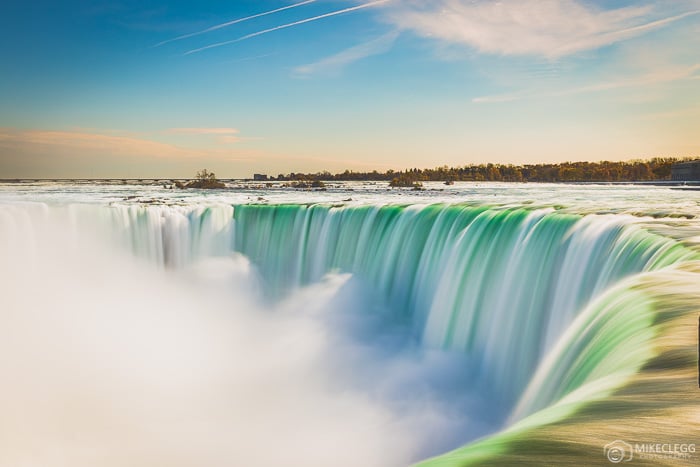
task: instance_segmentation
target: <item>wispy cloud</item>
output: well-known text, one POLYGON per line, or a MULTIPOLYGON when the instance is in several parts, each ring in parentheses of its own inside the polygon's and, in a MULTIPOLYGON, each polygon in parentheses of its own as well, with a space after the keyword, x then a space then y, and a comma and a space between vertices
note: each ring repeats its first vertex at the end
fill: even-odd
MULTIPOLYGON (((202 142, 194 141, 187 145, 155 140, 156 136, 119 134, 119 130, 69 130, 23 129, 0 127, 0 178, 40 177, 45 178, 89 178, 100 177, 113 178, 190 176, 203 166, 213 169, 220 174, 228 172, 229 175, 244 176, 257 170, 255 166, 271 155, 265 151, 226 144, 195 144, 202 142)), ((216 139, 224 139, 221 143, 234 142, 226 140, 237 136, 215 135, 216 139)))
POLYGON ((184 54, 187 55, 197 53, 206 50, 232 44, 280 30, 312 22, 331 17, 352 12, 366 8, 388 3, 394 0, 378 0, 370 2, 320 15, 293 22, 266 29, 246 35, 236 39, 215 43, 188 51, 184 54))
POLYGON ((214 137, 217 142, 224 144, 231 144, 241 142, 242 138, 238 136, 239 130, 235 128, 171 128, 165 132, 174 135, 181 135, 195 137, 214 137))
POLYGON ((641 120, 652 120, 656 121, 666 119, 691 118, 689 117, 697 118, 700 114, 700 107, 687 107, 681 109, 643 114, 638 115, 637 118, 641 120))
POLYGON ((238 143, 242 141, 242 138, 238 136, 232 135, 227 135, 223 136, 220 136, 218 139, 219 143, 230 144, 238 143))
POLYGON ((649 22, 639 25, 611 32, 599 34, 597 37, 583 38, 578 41, 560 47, 554 51, 556 55, 566 55, 583 50, 593 49, 629 39, 655 29, 657 29, 682 19, 700 14, 700 11, 691 11, 677 15, 649 22))
POLYGON ((636 76, 588 85, 557 90, 541 92, 534 91, 478 97, 471 100, 475 103, 490 103, 509 102, 524 99, 560 97, 588 93, 605 91, 624 88, 637 87, 699 78, 700 64, 695 64, 687 67, 679 67, 671 69, 665 69, 639 76, 636 76))
POLYGON ((97 155, 103 154, 133 156, 172 157, 196 157, 204 154, 200 151, 195 151, 170 144, 152 140, 111 134, 104 134, 75 131, 29 130, 20 130, 9 128, 0 128, 0 144, 25 147, 30 146, 42 146, 46 148, 63 148, 83 152, 93 152, 97 155))
POLYGON ((163 41, 155 45, 154 47, 158 47, 169 43, 193 37, 224 28, 240 23, 273 14, 313 3, 319 0, 307 0, 283 7, 244 17, 218 24, 202 30, 187 34, 163 41))
POLYGON ((174 134, 199 135, 227 135, 238 134, 240 130, 233 128, 172 128, 168 130, 167 129, 167 133, 174 134))
POLYGON ((258 55, 250 56, 231 60, 227 63, 238 63, 251 61, 269 57, 277 55, 277 52, 270 52, 272 53, 267 53, 258 55))
POLYGON ((672 16, 658 17, 652 6, 628 7, 606 10, 599 9, 590 4, 575 0, 503 0, 499 1, 471 0, 439 0, 432 2, 409 0, 396 4, 387 12, 390 20, 401 28, 412 31, 420 35, 449 43, 469 46, 482 53, 505 55, 525 55, 542 56, 553 59, 583 51, 595 49, 637 36, 690 16, 700 13, 697 9, 672 16))
POLYGON ((300 77, 306 77, 314 74, 325 73, 334 73, 338 72, 350 64, 370 56, 382 54, 388 52, 392 47, 399 35, 398 32, 393 31, 380 37, 344 50, 334 55, 322 59, 316 62, 300 66, 294 70, 295 74, 300 77))

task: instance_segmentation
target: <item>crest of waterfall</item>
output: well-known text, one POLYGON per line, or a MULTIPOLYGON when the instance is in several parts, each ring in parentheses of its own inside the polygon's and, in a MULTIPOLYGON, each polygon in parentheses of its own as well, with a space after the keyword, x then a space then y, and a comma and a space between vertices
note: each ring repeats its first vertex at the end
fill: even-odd
POLYGON ((471 356, 474 383, 493 394, 503 407, 511 407, 530 380, 534 369, 588 302, 626 277, 692 258, 697 255, 671 239, 655 235, 635 226, 630 216, 582 216, 559 213, 555 210, 438 204, 434 205, 335 207, 324 205, 251 205, 186 208, 165 206, 117 206, 107 212, 112 232, 137 254, 168 266, 182 265, 200 256, 227 255, 234 251, 244 254, 256 265, 271 297, 280 297, 300 286, 318 281, 329 272, 347 272, 368 285, 392 313, 392 319, 409 324, 421 346, 464 352, 471 356))
POLYGON ((328 271, 338 270, 355 274, 379 291, 397 319, 410 322, 423 346, 466 352, 472 357, 475 382, 497 395, 506 407, 513 403, 526 385, 540 359, 550 349, 586 303, 624 277, 672 264, 695 255, 672 240, 647 233, 631 224, 631 219, 618 216, 580 216, 560 214, 552 210, 504 209, 464 206, 371 206, 352 208, 297 206, 238 206, 235 211, 236 229, 235 248, 257 264, 273 293, 320 279, 328 271))

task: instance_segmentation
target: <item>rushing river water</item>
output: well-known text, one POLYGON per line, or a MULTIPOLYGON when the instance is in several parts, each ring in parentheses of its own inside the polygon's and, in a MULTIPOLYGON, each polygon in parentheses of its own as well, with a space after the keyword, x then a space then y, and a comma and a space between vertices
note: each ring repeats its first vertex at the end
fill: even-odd
MULTIPOLYGON (((321 192, 234 183, 227 191, 174 190, 146 184, 24 182, 0 184, 0 373, 3 378, 2 412, 0 465, 85 466, 167 466, 296 465, 400 466, 424 461, 436 465, 543 463, 580 465, 606 462, 604 445, 613 440, 690 442, 700 417, 688 397, 696 386, 693 327, 700 307, 700 192, 677 187, 592 185, 429 183, 424 191, 388 190, 385 183, 338 183, 321 192), (653 431, 643 422, 653 416, 679 428, 653 431), (526 445, 538 447, 540 455, 522 452, 526 445), (634 396, 619 402, 634 387, 634 396)), ((669 458, 663 462, 681 465, 689 459, 669 458)))

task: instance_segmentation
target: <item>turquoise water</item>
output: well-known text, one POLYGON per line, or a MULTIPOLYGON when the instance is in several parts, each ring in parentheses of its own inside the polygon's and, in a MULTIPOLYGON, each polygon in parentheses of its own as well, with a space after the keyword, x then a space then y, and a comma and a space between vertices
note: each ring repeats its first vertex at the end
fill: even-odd
MULTIPOLYGON (((414 462, 499 430, 523 430, 565 419, 590 401, 604 399, 636 374, 655 355, 651 344, 660 331, 654 327, 661 306, 637 279, 651 275, 672 278, 676 267, 700 259, 693 241, 699 231, 693 219, 695 210, 663 205, 638 207, 631 199, 636 189, 618 189, 616 202, 607 201, 609 213, 592 214, 590 201, 577 208, 576 197, 562 188, 562 205, 546 206, 539 187, 518 204, 519 193, 497 203, 447 203, 438 192, 413 202, 339 203, 246 204, 196 200, 147 203, 117 201, 108 205, 60 200, 27 203, 27 193, 0 202, 1 233, 6 256, 12 258, 13 245, 31 237, 39 237, 40 224, 48 222, 68 226, 69 238, 77 231, 111 244, 122 257, 127 252, 167 276, 211 259, 244 258, 267 309, 296 300, 311 307, 315 299, 304 290, 331 290, 325 285, 337 281, 353 303, 351 315, 382 322, 382 329, 394 329, 403 343, 386 361, 400 361, 409 351, 460 356, 449 371, 471 398, 488 407, 489 424, 459 433, 447 444, 437 443, 407 457, 414 462), (686 215, 682 220, 657 215, 660 211, 674 209, 686 215), (640 217, 627 214, 645 209, 656 217, 640 217)), ((347 331, 362 342, 373 338, 365 324, 347 331)), ((468 463, 469 447, 465 455, 443 458, 444 465, 468 463)), ((372 384, 346 383, 371 393, 372 384)), ((478 411, 465 410, 464 419, 478 417, 478 411)), ((407 399, 411 405, 422 403, 417 399, 407 399)), ((41 201, 47 190, 35 197, 41 201)))

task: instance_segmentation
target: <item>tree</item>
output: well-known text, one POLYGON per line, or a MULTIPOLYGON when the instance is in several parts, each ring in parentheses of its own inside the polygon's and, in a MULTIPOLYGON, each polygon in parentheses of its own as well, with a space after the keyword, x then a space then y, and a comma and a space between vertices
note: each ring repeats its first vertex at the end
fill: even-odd
POLYGON ((398 177, 393 178, 390 182, 389 187, 410 187, 416 189, 420 189, 423 187, 422 183, 415 181, 412 175, 411 175, 407 174, 402 174, 398 177))
POLYGON ((202 182, 207 182, 216 181, 216 177, 214 172, 210 172, 206 169, 202 169, 202 170, 197 172, 195 179, 202 182))
POLYGON ((225 188, 225 184, 217 180, 217 179, 214 173, 207 170, 207 169, 203 169, 197 172, 194 180, 191 181, 184 186, 187 188, 212 189, 225 188))

